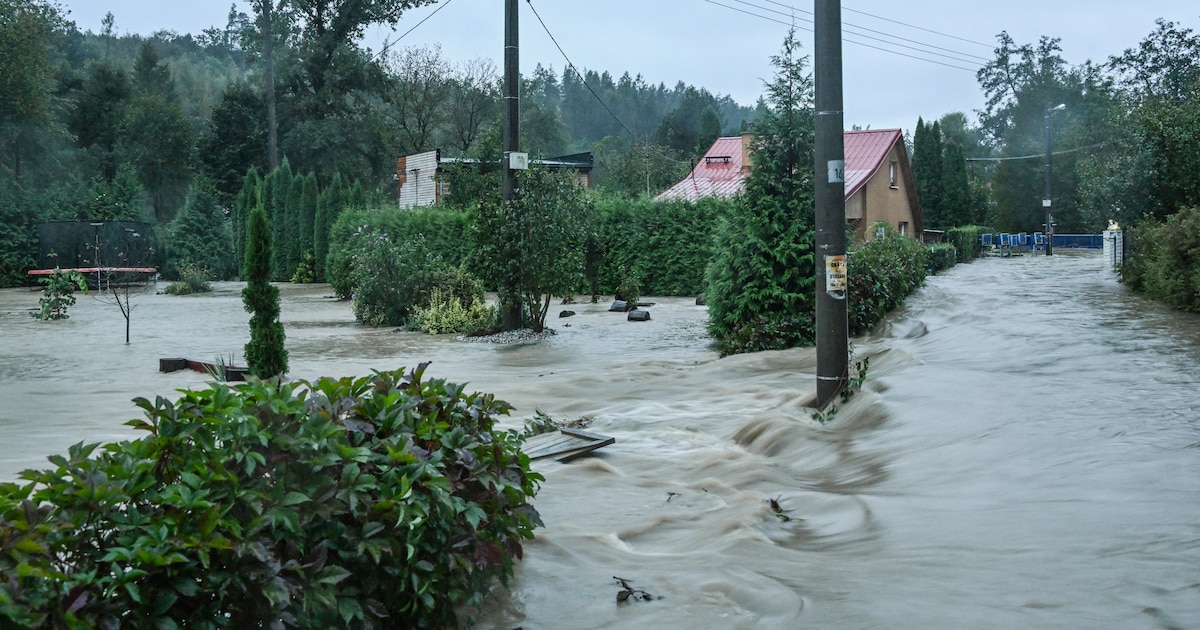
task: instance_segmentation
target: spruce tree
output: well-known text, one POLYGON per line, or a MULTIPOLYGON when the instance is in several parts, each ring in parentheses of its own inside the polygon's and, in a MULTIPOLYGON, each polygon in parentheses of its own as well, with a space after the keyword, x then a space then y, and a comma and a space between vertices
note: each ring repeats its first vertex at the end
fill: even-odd
POLYGON ((245 310, 251 313, 250 325, 250 340, 244 348, 244 354, 250 374, 264 379, 282 375, 287 372, 288 353, 285 348, 285 331, 280 319, 279 288, 271 284, 272 272, 272 234, 263 208, 260 204, 251 211, 247 226, 247 240, 245 266, 247 284, 242 293, 245 310))
POLYGON ((745 192, 719 229, 717 253, 706 274, 710 330, 722 355, 813 344, 815 296, 814 281, 814 142, 813 81, 806 69, 807 57, 799 55, 793 30, 785 39, 782 54, 771 59, 777 74, 768 87, 768 109, 756 122, 752 165, 745 192))

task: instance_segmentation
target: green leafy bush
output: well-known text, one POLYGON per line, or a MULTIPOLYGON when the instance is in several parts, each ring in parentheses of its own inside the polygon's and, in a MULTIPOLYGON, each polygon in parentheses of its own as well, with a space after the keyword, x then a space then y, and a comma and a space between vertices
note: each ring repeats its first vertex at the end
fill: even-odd
POLYGON ((417 308, 409 321, 409 327, 432 334, 463 334, 468 335, 485 334, 496 329, 499 322, 498 309, 481 299, 470 302, 465 302, 457 296, 440 288, 435 287, 432 291, 427 305, 417 308))
POLYGON ((621 293, 621 285, 631 278, 637 278, 639 296, 692 296, 704 291, 706 269, 714 254, 714 236, 720 218, 730 214, 733 201, 728 199, 708 198, 693 202, 674 201, 660 202, 647 199, 630 200, 615 196, 596 196, 592 248, 588 253, 588 291, 595 295, 621 293))
POLYGON ((31 313, 33 317, 45 320, 69 319, 68 309, 76 303, 74 293, 76 289, 86 293, 88 289, 86 279, 79 271, 71 270, 65 272, 56 267, 51 274, 40 281, 45 284, 42 297, 38 300, 41 307, 39 312, 31 313))
POLYGON ((961 263, 969 261, 979 256, 981 252, 981 246, 979 240, 980 235, 990 232, 991 228, 975 225, 950 228, 946 232, 946 242, 954 246, 957 252, 957 262, 961 263))
POLYGON ((212 289, 209 271, 201 265, 192 263, 182 263, 177 269, 179 280, 168 285, 162 292, 173 295, 184 295, 196 293, 210 292, 212 289))
POLYGON ((929 249, 917 240, 901 235, 889 225, 878 223, 873 230, 883 227, 884 236, 868 243, 857 245, 848 257, 848 329, 852 337, 866 333, 888 313, 899 308, 910 294, 924 283, 929 263, 929 249))
POLYGON ((1181 210, 1162 221, 1147 218, 1140 224, 1126 231, 1126 237, 1130 239, 1129 254, 1121 268, 1121 278, 1131 289, 1179 310, 1200 312, 1200 207, 1181 210))
POLYGON ((467 259, 470 252, 470 241, 468 237, 470 218, 468 213, 438 208, 419 210, 387 208, 366 210, 362 209, 346 210, 341 213, 331 229, 328 244, 329 252, 325 262, 326 279, 340 299, 350 299, 354 293, 353 258, 363 247, 364 237, 375 234, 386 234, 393 243, 400 243, 420 239, 425 250, 451 267, 461 266, 467 259))
POLYGON ((929 254, 928 259, 929 263, 928 272, 933 275, 939 271, 947 269, 954 266, 957 261, 957 250, 954 245, 947 243, 938 243, 929 247, 929 254))
POLYGON ((359 247, 353 256, 351 270, 351 281, 354 288, 353 299, 353 311, 358 322, 370 325, 403 325, 418 300, 417 277, 430 272, 430 261, 427 253, 420 244, 412 241, 394 242, 384 233, 364 235, 359 247))
POLYGON ((540 519, 529 502, 542 476, 532 472, 513 432, 497 432, 494 419, 511 408, 488 394, 465 394, 462 386, 424 377, 425 364, 412 371, 397 370, 366 377, 278 383, 255 381, 232 387, 217 382, 200 391, 184 391, 178 401, 136 399, 146 418, 127 423, 147 433, 143 438, 104 446, 78 444, 52 459, 53 469, 23 471, 20 482, 0 485, 0 628, 211 628, 454 627, 462 612, 479 603, 497 578, 505 585, 540 519))

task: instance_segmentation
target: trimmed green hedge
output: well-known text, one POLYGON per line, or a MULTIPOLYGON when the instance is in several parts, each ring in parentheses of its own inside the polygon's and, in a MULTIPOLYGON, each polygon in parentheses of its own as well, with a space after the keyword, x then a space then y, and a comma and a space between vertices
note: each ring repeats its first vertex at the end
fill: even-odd
POLYGON ((1200 312, 1200 208, 1188 208, 1171 215, 1164 221, 1149 219, 1125 231, 1130 241, 1129 254, 1121 267, 1121 278, 1131 289, 1179 310, 1200 312))
POLYGON ((595 251, 590 269, 588 290, 597 295, 615 294, 624 283, 634 278, 641 295, 668 296, 694 296, 704 291, 706 267, 714 254, 714 234, 720 219, 728 214, 732 201, 721 199, 703 199, 694 203, 678 201, 658 202, 648 199, 631 200, 614 197, 600 197, 595 204, 595 251))
POLYGON ((929 247, 929 260, 928 273, 935 274, 940 271, 953 267, 957 262, 958 249, 954 245, 947 243, 938 243, 929 247))
POLYGON ((424 378, 425 364, 412 371, 379 372, 372 376, 279 384, 258 382, 183 392, 178 401, 136 399, 146 418, 127 423, 148 435, 104 446, 77 444, 64 456, 51 457, 54 468, 22 472, 22 483, 0 483, 0 628, 219 628, 444 627, 458 625, 463 609, 479 603, 497 578, 505 584, 540 518, 529 502, 542 476, 532 473, 514 432, 497 432, 494 421, 511 408, 487 394, 466 394, 462 386, 424 378))
POLYGON ((885 226, 885 237, 854 247, 848 258, 848 324, 850 336, 864 335, 890 312, 899 308, 910 294, 924 283, 929 263, 929 249, 916 239, 902 236, 889 226, 885 226))
POLYGON ((979 256, 981 252, 981 246, 978 239, 981 234, 992 232, 991 228, 975 225, 950 228, 946 232, 946 242, 954 246, 957 252, 957 262, 961 263, 969 261, 979 256))
POLYGON ((440 208, 418 209, 377 208, 342 211, 330 231, 329 252, 325 267, 327 278, 339 298, 349 299, 353 292, 352 267, 353 257, 363 236, 385 234, 392 243, 402 244, 418 240, 422 241, 422 249, 449 267, 458 267, 468 260, 471 249, 471 240, 469 234, 470 216, 468 212, 440 208))

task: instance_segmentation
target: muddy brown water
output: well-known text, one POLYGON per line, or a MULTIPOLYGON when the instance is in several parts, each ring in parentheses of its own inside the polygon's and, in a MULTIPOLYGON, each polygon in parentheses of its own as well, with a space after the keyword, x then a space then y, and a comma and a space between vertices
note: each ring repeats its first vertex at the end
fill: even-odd
MULTIPOLYGON (((356 375, 432 361, 428 374, 491 392, 515 405, 513 426, 539 409, 559 418, 592 418, 591 430, 616 437, 616 443, 583 460, 535 465, 547 477, 535 502, 547 525, 528 546, 509 591, 499 590, 476 616, 480 628, 1197 628, 1200 620, 1200 317, 1165 310, 1127 293, 1094 252, 1066 252, 1053 256, 979 260, 930 279, 906 307, 853 347, 871 359, 866 388, 821 427, 806 406, 816 388, 812 350, 769 352, 719 359, 707 347, 704 309, 683 298, 655 298, 650 322, 627 322, 604 303, 551 307, 554 338, 520 345, 495 345, 355 325, 349 304, 332 301, 327 286, 281 287, 292 377, 356 375), (617 604, 615 575, 654 595, 653 601, 617 604), (786 522, 771 509, 771 498, 788 512, 786 522), (572 319, 552 316, 565 307, 578 312, 572 319)), ((132 344, 123 344, 123 319, 115 307, 82 295, 67 321, 41 322, 29 316, 40 294, 22 289, 0 290, 0 479, 9 479, 76 442, 136 438, 122 423, 140 415, 129 399, 203 385, 208 377, 194 372, 158 373, 159 357, 239 358, 249 333, 237 283, 219 283, 212 294, 179 297, 149 294, 134 299, 132 344)))

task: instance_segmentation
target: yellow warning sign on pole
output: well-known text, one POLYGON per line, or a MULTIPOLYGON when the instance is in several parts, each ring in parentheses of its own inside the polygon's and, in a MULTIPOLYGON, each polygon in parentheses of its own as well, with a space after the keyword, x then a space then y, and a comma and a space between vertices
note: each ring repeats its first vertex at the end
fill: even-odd
POLYGON ((847 261, 845 255, 825 255, 825 267, 826 289, 827 293, 839 299, 844 298, 844 295, 847 290, 847 261))

